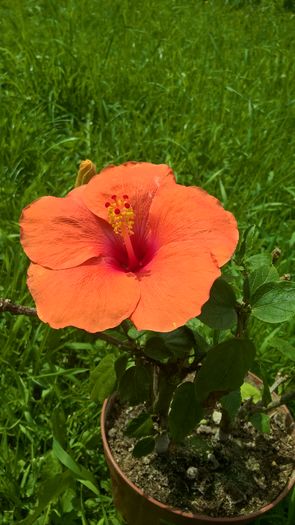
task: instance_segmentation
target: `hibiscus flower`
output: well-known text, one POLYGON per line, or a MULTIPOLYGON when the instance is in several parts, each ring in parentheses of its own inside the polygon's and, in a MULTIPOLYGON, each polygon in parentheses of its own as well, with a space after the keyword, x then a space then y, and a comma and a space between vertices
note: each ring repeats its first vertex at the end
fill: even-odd
POLYGON ((234 252, 238 239, 238 232, 236 222, 232 214, 222 208, 219 201, 198 187, 187 187, 177 184, 172 171, 168 166, 145 163, 128 162, 122 165, 108 167, 85 184, 73 190, 64 198, 45 196, 25 208, 20 219, 22 245, 31 262, 28 272, 28 286, 35 301, 39 318, 54 328, 73 326, 92 332, 102 331, 118 325, 124 320, 130 318, 138 330, 172 331, 200 313, 202 305, 207 301, 212 284, 220 274, 220 267, 228 261, 234 252))

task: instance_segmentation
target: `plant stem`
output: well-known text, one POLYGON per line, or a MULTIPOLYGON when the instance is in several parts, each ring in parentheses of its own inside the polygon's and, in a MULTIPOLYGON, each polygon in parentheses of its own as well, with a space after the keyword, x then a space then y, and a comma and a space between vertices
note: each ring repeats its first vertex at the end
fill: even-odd
POLYGON ((230 432, 232 427, 232 423, 227 411, 223 408, 221 409, 222 417, 220 423, 220 431, 223 437, 224 436, 228 436, 230 432))
POLYGON ((276 389, 277 391, 278 386, 279 386, 283 383, 288 380, 289 376, 288 375, 282 376, 283 375, 278 375, 274 383, 270 386, 269 391, 270 389, 270 393, 273 393, 276 389))
MULTIPOLYGON (((9 299, 0 298, 0 313, 5 312, 9 312, 15 315, 24 315, 33 317, 37 317, 37 313, 36 308, 21 305, 14 303, 9 299)), ((109 343, 121 349, 124 348, 129 349, 129 350, 134 348, 134 346, 128 342, 123 342, 115 337, 109 334, 102 332, 96 332, 96 337, 109 343)))
POLYGON ((238 318, 237 326, 236 330, 236 334, 235 334, 237 338, 242 338, 245 334, 249 317, 250 311, 250 306, 247 304, 243 302, 242 304, 238 304, 236 309, 238 318))
POLYGON ((24 315, 37 317, 37 312, 35 308, 19 305, 14 303, 9 299, 0 298, 0 313, 3 312, 7 311, 15 315, 24 315))
POLYGON ((123 321, 122 321, 121 325, 124 332, 126 336, 130 339, 128 335, 129 328, 130 329, 133 325, 129 322, 131 321, 125 320, 123 321))
POLYGON ((122 341, 111 335, 103 332, 96 332, 95 335, 97 338, 102 340, 110 344, 119 348, 120 349, 124 348, 129 349, 127 350, 133 349, 133 345, 132 345, 128 342, 122 341))
POLYGON ((277 400, 275 400, 268 404, 266 408, 265 407, 266 412, 268 412, 284 404, 293 400, 295 400, 295 391, 291 391, 284 394, 277 400))

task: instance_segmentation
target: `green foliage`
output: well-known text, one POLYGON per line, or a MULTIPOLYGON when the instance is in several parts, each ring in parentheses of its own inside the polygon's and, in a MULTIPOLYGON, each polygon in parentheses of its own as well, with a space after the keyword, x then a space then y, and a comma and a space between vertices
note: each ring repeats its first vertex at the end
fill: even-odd
POLYGON ((295 488, 293 488, 293 489, 290 496, 290 502, 288 514, 288 518, 287 525, 292 525, 293 521, 294 523, 295 513, 295 488))
POLYGON ((183 382, 176 390, 173 397, 171 407, 169 414, 168 423, 169 429, 172 437, 176 442, 180 442, 193 430, 197 423, 201 420, 203 413, 201 405, 196 397, 194 385, 192 382, 183 382))
POLYGON ((253 344, 250 340, 242 339, 227 340, 212 348, 208 352, 200 370, 196 375, 195 384, 196 393, 198 400, 202 401, 206 399, 211 392, 220 391, 225 392, 237 390, 242 384, 245 375, 252 365, 255 357, 255 348, 253 344))
POLYGON ((242 399, 241 393, 240 390, 235 390, 233 391, 228 393, 220 398, 220 401, 223 408, 227 413, 229 418, 230 418, 230 421, 234 421, 235 418, 241 405, 242 399))
POLYGON ((112 354, 108 354, 104 356, 96 368, 92 371, 90 376, 90 380, 93 385, 91 393, 91 398, 93 401, 97 401, 101 403, 113 392, 116 382, 117 377, 115 370, 115 356, 112 354))
POLYGON ((169 360, 175 360, 189 356, 190 352, 195 346, 196 344, 194 336, 191 330, 188 327, 184 326, 167 333, 153 332, 146 332, 148 337, 143 349, 144 352, 147 356, 152 358, 161 362, 166 362, 169 360))
POLYGON ((54 439, 53 442, 53 452, 57 458, 75 477, 78 480, 84 485, 90 489, 99 498, 100 494, 96 484, 93 474, 82 466, 78 465, 76 461, 65 451, 58 441, 54 439))
POLYGON ((290 344, 289 342, 284 340, 284 339, 277 337, 273 337, 270 342, 270 346, 274 347, 275 348, 286 358, 292 361, 295 361, 295 347, 290 344))
POLYGON ((270 433, 270 417, 266 414, 258 412, 256 412, 250 416, 249 420, 252 424, 259 432, 266 433, 270 433))
POLYGON ((237 303, 234 291, 230 285, 222 278, 218 278, 214 283, 211 289, 209 300, 203 305, 201 315, 200 313, 199 319, 208 326, 215 329, 222 330, 228 329, 237 323, 236 303, 237 303))
POLYGON ((140 438, 146 436, 151 435, 153 430, 153 422, 151 418, 150 414, 142 412, 140 415, 132 419, 128 424, 125 432, 127 436, 131 437, 140 438))
POLYGON ((139 458, 147 455, 154 451, 155 443, 155 439, 150 436, 146 436, 148 437, 144 437, 138 441, 135 445, 133 450, 132 453, 135 458, 139 458))
POLYGON ((150 337, 144 346, 143 350, 145 355, 155 360, 163 363, 167 362, 171 358, 173 358, 173 354, 166 345, 164 339, 160 337, 154 336, 156 337, 150 337))
POLYGON ((244 382, 240 388, 241 396, 242 401, 245 401, 249 399, 252 399, 254 403, 260 402, 262 398, 262 394, 260 390, 249 382, 244 382))
POLYGON ((258 270, 263 267, 268 267, 269 269, 272 263, 270 253, 259 253, 261 254, 250 255, 252 256, 246 258, 247 267, 252 271, 258 270))
POLYGON ((38 493, 38 505, 34 512, 25 519, 21 521, 21 525, 32 525, 51 502, 56 498, 62 494, 72 485, 73 479, 70 472, 66 470, 66 472, 56 475, 46 480, 40 487, 38 493))
POLYGON ((205 455, 210 451, 211 447, 211 446, 207 440, 197 435, 190 435, 192 436, 188 436, 185 440, 185 445, 192 449, 193 449, 196 454, 205 455))
POLYGON ((151 377, 149 369, 148 369, 142 365, 138 365, 136 366, 132 366, 125 371, 120 381, 119 386, 119 391, 120 399, 133 405, 143 402, 149 399, 150 395, 151 383, 151 377))
POLYGON ((118 384, 119 383, 127 367, 129 357, 127 353, 123 353, 116 359, 115 364, 115 371, 118 384))
POLYGON ((274 282, 279 281, 279 275, 276 269, 273 265, 267 265, 265 266, 260 266, 252 272, 249 276, 249 282, 250 292, 252 296, 254 295, 257 290, 267 282, 274 282))
POLYGON ((267 283, 259 287, 253 296, 251 301, 252 307, 252 315, 262 321, 273 323, 278 323, 286 321, 292 318, 295 313, 295 286, 293 282, 283 281, 278 283, 267 283))

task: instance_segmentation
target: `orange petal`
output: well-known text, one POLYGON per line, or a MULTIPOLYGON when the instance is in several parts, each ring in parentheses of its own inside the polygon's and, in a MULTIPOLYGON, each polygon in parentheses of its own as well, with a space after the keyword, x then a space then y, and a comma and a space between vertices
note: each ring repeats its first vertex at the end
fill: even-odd
POLYGON ((171 331, 185 323, 190 319, 200 314, 202 305, 207 301, 211 287, 216 278, 220 275, 220 271, 208 250, 203 248, 200 250, 197 243, 188 241, 180 243, 172 243, 162 246, 148 265, 137 275, 140 286, 140 300, 131 318, 138 330, 145 329, 164 332, 171 331))
POLYGON ((20 219, 21 231, 21 242, 26 253, 32 261, 52 269, 59 269, 75 267, 91 258, 105 253, 108 236, 113 235, 111 227, 88 210, 81 199, 85 185, 72 191, 66 198, 58 198, 47 196, 41 198, 25 208, 20 219))
POLYGON ((161 188, 154 197, 150 210, 149 222, 154 240, 159 246, 172 242, 192 240, 196 243, 200 252, 204 249, 209 250, 216 259, 219 266, 225 264, 231 257, 236 247, 239 237, 236 220, 230 212, 224 210, 218 200, 199 188, 176 185, 172 187, 161 188))
POLYGON ((84 195, 84 201, 87 207, 94 213, 100 217, 107 220, 108 216, 105 204, 110 200, 112 195, 120 197, 127 195, 135 213, 135 227, 141 227, 145 224, 152 199, 159 187, 171 183, 175 186, 175 177, 170 167, 163 164, 158 165, 147 163, 128 162, 119 166, 110 166, 106 168, 99 174, 91 179, 91 181, 87 184, 84 195))
POLYGON ((96 258, 78 267, 61 270, 51 270, 35 264, 31 264, 28 271, 28 286, 35 301, 39 318, 54 328, 62 328, 68 326, 74 326, 92 332, 102 331, 118 325, 132 313, 139 299, 139 285, 134 275, 118 271, 102 258, 96 258))
POLYGON ((82 197, 85 191, 86 185, 84 184, 85 185, 81 185, 71 190, 66 196, 66 198, 72 198, 85 206, 84 203, 83 199, 82 197))

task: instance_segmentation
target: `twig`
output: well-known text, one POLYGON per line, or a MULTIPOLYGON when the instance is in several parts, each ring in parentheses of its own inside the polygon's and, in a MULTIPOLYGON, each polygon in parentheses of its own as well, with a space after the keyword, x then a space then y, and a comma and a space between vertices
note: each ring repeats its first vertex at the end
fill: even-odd
POLYGON ((117 347, 123 349, 125 348, 129 350, 135 348, 127 341, 122 341, 111 335, 103 332, 96 332, 95 335, 97 338, 117 347))
MULTIPOLYGON (((5 312, 9 312, 15 315, 25 315, 34 317, 38 315, 37 314, 36 308, 29 307, 13 303, 10 299, 0 298, 0 313, 5 312)), ((107 342, 120 348, 126 348, 130 349, 132 347, 129 342, 123 342, 119 340, 113 336, 102 332, 99 332, 95 334, 97 338, 101 339, 107 342)))
POLYGON ((268 412, 290 401, 295 400, 295 391, 291 391, 282 395, 279 399, 275 400, 268 404, 265 410, 268 412))
POLYGON ((37 313, 35 308, 20 305, 13 303, 10 299, 6 299, 0 298, 0 313, 3 312, 7 311, 15 315, 37 316, 37 313))
POLYGON ((270 387, 270 393, 273 393, 278 387, 279 386, 286 381, 290 377, 287 375, 284 376, 279 374, 278 375, 276 378, 274 383, 270 387))

